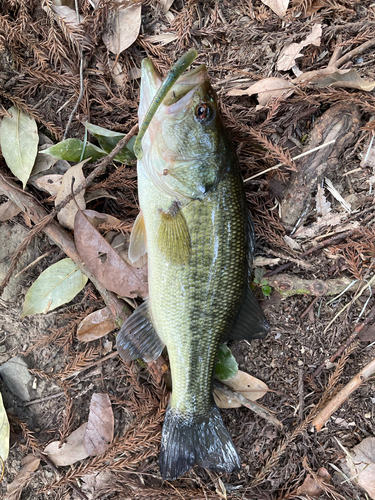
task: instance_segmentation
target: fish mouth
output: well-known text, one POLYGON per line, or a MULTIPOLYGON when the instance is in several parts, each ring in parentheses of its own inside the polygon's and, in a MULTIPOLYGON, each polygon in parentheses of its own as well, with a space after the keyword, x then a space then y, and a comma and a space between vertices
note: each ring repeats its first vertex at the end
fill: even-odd
POLYGON ((204 85, 205 82, 208 82, 208 77, 206 65, 203 64, 191 71, 181 76, 167 94, 163 102, 164 106, 170 106, 174 104, 183 98, 189 93, 193 90, 204 85))

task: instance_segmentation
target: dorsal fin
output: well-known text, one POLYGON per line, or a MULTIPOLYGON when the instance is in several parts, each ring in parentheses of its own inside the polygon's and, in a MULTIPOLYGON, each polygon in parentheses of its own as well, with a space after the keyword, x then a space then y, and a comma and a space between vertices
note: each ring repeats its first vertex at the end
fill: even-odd
POLYGON ((141 210, 134 223, 131 234, 128 252, 129 259, 133 263, 137 262, 140 258, 147 253, 147 242, 144 218, 141 210))
POLYGON ((160 210, 160 221, 158 231, 158 245, 162 255, 170 262, 176 264, 184 264, 188 262, 191 252, 191 243, 190 236, 186 220, 181 210, 178 202, 174 201, 168 211, 160 210))
POLYGON ((149 310, 149 303, 146 301, 135 310, 131 316, 126 319, 117 335, 116 340, 117 349, 121 357, 128 362, 140 358, 147 362, 157 359, 160 355, 164 347, 163 343, 160 339, 153 325, 149 310))

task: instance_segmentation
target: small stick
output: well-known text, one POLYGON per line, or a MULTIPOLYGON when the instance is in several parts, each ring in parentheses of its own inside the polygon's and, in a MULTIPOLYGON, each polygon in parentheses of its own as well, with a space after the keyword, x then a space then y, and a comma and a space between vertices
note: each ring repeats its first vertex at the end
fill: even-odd
POLYGON ((19 277, 19 276, 32 267, 38 262, 43 259, 56 250, 56 248, 53 248, 51 249, 42 255, 37 258, 32 262, 15 275, 15 278, 19 277))
POLYGON ((222 392, 229 397, 235 399, 239 402, 244 406, 250 409, 268 421, 276 426, 280 429, 283 429, 283 424, 270 413, 268 409, 246 398, 242 395, 237 392, 233 391, 222 383, 217 380, 214 380, 214 386, 218 388, 222 392))
MULTIPOLYGON (((348 231, 341 233, 323 241, 319 244, 310 248, 310 249, 304 252, 300 256, 300 258, 304 257, 326 246, 337 242, 343 239, 352 234, 353 230, 348 230, 348 231)), ((283 265, 272 271, 267 272, 263 277, 270 277, 295 265, 294 261, 283 265)))
POLYGON ((371 362, 364 367, 338 394, 331 399, 328 403, 316 416, 312 422, 312 424, 318 432, 320 431, 331 416, 348 398, 351 394, 375 373, 375 357, 371 362))
POLYGON ((335 62, 335 67, 338 68, 347 62, 352 58, 362 53, 369 48, 375 45, 375 38, 372 39, 364 43, 352 50, 347 53, 335 62))
MULTIPOLYGON (((346 342, 342 345, 340 347, 333 356, 329 359, 329 362, 333 363, 348 347, 358 336, 362 330, 375 316, 375 307, 374 305, 370 312, 366 318, 361 324, 356 327, 354 331, 349 337, 346 342)), ((314 373, 312 377, 317 377, 323 370, 326 366, 326 362, 323 362, 317 369, 314 373)))
MULTIPOLYGON (((298 155, 292 158, 292 161, 296 160, 315 152, 319 150, 329 146, 335 143, 336 139, 330 141, 298 155)), ((276 165, 256 174, 248 178, 243 181, 244 183, 268 172, 276 169, 286 164, 284 163, 280 163, 276 165)))
POLYGON ((28 402, 24 404, 25 407, 30 405, 42 402, 49 400, 65 395, 65 392, 61 392, 49 396, 33 400, 28 402))
POLYGON ((74 377, 78 374, 102 363, 110 359, 115 357, 119 355, 118 351, 113 351, 115 352, 110 353, 102 358, 91 363, 90 364, 85 366, 73 373, 68 375, 69 376, 62 377, 62 380, 66 380, 70 378, 74 377))
POLYGON ((319 298, 319 296, 318 296, 314 298, 314 299, 301 315, 300 318, 301 319, 303 319, 310 311, 314 306, 318 300, 319 298))
MULTIPOLYGON (((47 463, 54 471, 58 476, 59 477, 61 476, 61 472, 59 470, 47 455, 39 451, 36 451, 36 453, 37 457, 47 463)), ((87 496, 72 482, 71 481, 67 481, 67 485, 71 487, 78 495, 81 499, 85 500, 89 500, 87 496)))
POLYGON ((304 400, 304 386, 303 375, 304 371, 303 370, 303 366, 299 366, 298 373, 298 382, 299 402, 299 419, 301 423, 303 420, 304 400))

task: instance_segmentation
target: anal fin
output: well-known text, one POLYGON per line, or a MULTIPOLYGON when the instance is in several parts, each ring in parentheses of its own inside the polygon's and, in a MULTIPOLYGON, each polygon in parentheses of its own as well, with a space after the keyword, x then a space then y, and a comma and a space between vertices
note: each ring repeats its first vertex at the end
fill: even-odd
POLYGON ((147 362, 157 359, 160 355, 164 347, 163 343, 160 339, 152 323, 151 317, 149 313, 149 306, 148 301, 146 301, 135 310, 131 316, 126 319, 117 335, 116 342, 118 352, 123 359, 128 362, 140 358, 147 362))
POLYGON ((248 287, 242 306, 235 321, 231 332, 226 340, 251 340, 264 338, 269 332, 270 326, 264 315, 264 314, 250 287, 248 287))
POLYGON ((131 234, 128 252, 129 260, 133 263, 137 262, 141 257, 147 253, 147 242, 144 218, 141 210, 134 223, 133 228, 131 234))
POLYGON ((174 264, 184 264, 188 262, 191 252, 191 240, 186 220, 181 210, 178 202, 174 201, 168 211, 160 210, 160 219, 157 238, 158 238, 158 245, 163 256, 170 262, 174 264))

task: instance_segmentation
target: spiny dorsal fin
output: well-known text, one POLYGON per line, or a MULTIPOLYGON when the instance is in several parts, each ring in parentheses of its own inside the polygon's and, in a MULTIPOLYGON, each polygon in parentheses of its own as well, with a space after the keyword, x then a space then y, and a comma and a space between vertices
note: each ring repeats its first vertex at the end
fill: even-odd
POLYGON ((128 362, 140 358, 147 362, 157 359, 160 355, 164 347, 164 345, 160 339, 153 325, 149 311, 149 306, 148 301, 146 301, 135 310, 131 316, 126 319, 117 335, 116 341, 117 349, 121 357, 128 362))
POLYGON ((163 256, 170 262, 174 264, 184 264, 188 262, 191 251, 191 243, 190 236, 186 220, 181 210, 178 202, 174 201, 168 211, 160 210, 160 221, 158 231, 158 246, 163 256))
POLYGON ((133 263, 137 262, 140 258, 147 253, 147 242, 144 218, 141 210, 134 223, 133 228, 131 234, 128 252, 129 259, 133 263))
POLYGON ((246 295, 231 332, 226 340, 247 340, 262 339, 269 333, 270 327, 258 302, 254 296, 252 290, 248 287, 246 295))

